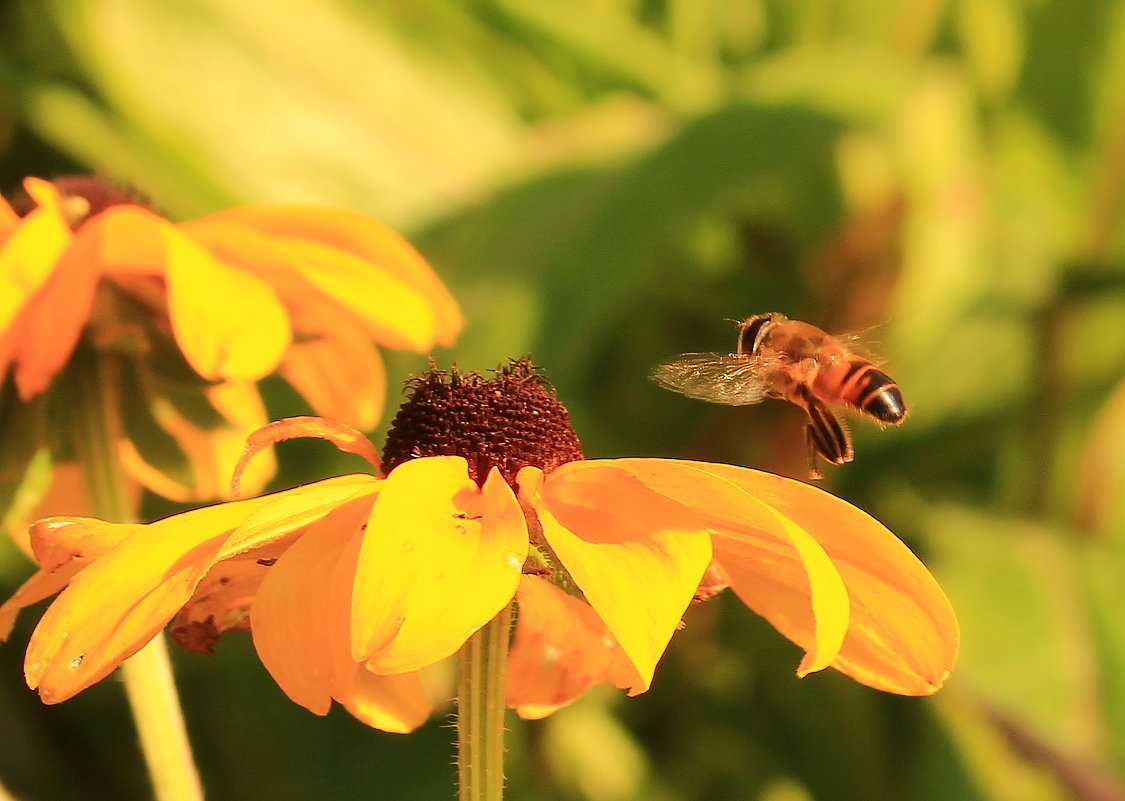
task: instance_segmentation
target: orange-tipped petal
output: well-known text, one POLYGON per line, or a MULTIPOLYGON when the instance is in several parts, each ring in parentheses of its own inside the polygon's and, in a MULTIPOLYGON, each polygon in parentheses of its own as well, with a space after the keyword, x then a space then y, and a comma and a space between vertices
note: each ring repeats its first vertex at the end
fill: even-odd
POLYGON ((359 559, 352 608, 352 653, 375 673, 396 673, 419 669, 455 653, 470 635, 487 623, 513 598, 527 553, 528 535, 523 513, 509 486, 494 467, 481 489, 468 475, 467 464, 462 457, 426 457, 403 463, 389 473, 372 511, 359 559))
POLYGON ((938 690, 956 661, 960 630, 950 602, 927 569, 890 531, 859 509, 815 487, 766 473, 727 465, 667 460, 613 459, 654 489, 693 508, 714 531, 716 560, 740 597, 794 642, 812 652, 821 633, 809 598, 807 565, 799 564, 800 554, 773 537, 768 517, 739 516, 746 506, 732 501, 731 486, 754 498, 814 537, 834 564, 845 584, 850 604, 848 632, 831 666, 870 686, 899 694, 924 695, 938 690))
POLYGON ((198 225, 221 224, 242 226, 283 241, 287 245, 293 240, 312 242, 353 257, 407 285, 427 299, 432 311, 434 326, 431 336, 437 344, 450 345, 464 323, 457 304, 433 271, 420 255, 399 235, 381 222, 354 210, 318 207, 250 205, 228 210, 184 226, 187 231, 198 225))
POLYGON ((291 332, 288 314, 272 288, 260 278, 216 259, 198 244, 169 225, 162 229, 166 258, 169 311, 176 340, 191 366, 204 378, 254 381, 267 375, 277 367, 291 341, 291 332))
POLYGON ((522 498, 529 501, 538 514, 545 539, 589 602, 610 629, 639 673, 642 685, 633 688, 633 694, 647 689, 658 661, 695 592, 712 556, 709 532, 685 508, 649 489, 627 472, 606 462, 570 462, 544 477, 539 468, 527 467, 518 474, 522 498))
POLYGON ((588 604, 540 578, 524 575, 521 580, 517 595, 519 611, 506 677, 506 703, 525 719, 538 719, 569 703, 596 684, 610 684, 622 689, 640 688, 644 682, 601 619, 588 604))
POLYGON ((326 714, 333 698, 370 726, 393 732, 409 732, 429 717, 430 702, 416 675, 376 676, 366 671, 351 656, 348 620, 357 559, 369 508, 364 502, 355 501, 340 507, 309 529, 308 533, 270 567, 250 611, 255 646, 264 665, 290 699, 317 714, 326 714))

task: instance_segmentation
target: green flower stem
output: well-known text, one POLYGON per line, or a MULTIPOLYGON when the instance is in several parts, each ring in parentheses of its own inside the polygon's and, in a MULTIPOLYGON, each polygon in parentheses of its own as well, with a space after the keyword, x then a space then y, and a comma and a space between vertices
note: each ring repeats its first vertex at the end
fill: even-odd
POLYGON ((458 668, 457 757, 460 801, 502 801, 504 785, 504 758, 505 678, 514 606, 510 604, 489 623, 470 638, 460 651, 458 668))
MULTIPOLYGON (((203 792, 189 743, 163 633, 159 634, 121 667, 132 713, 158 801, 203 801, 203 792)), ((103 356, 84 349, 76 353, 72 363, 77 386, 71 407, 73 418, 72 433, 75 449, 83 467, 92 510, 96 517, 115 522, 134 522, 138 517, 118 454, 121 426, 116 392, 117 382, 116 365, 103 356)))

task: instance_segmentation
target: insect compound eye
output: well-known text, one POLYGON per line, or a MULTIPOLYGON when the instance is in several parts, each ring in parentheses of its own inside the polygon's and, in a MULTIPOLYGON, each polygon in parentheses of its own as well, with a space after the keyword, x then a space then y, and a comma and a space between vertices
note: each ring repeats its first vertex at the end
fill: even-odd
POLYGON ((772 313, 767 313, 749 317, 739 325, 739 334, 736 352, 740 355, 750 355, 756 353, 761 344, 768 329, 778 322, 779 315, 772 313))

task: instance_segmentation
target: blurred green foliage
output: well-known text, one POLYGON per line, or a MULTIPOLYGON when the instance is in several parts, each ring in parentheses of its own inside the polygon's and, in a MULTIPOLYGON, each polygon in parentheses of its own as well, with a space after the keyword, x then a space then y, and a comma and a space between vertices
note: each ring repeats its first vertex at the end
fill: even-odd
MULTIPOLYGON (((932 700, 889 698, 827 673, 796 681, 797 650, 729 598, 693 608, 645 697, 600 693, 512 734, 510 797, 523 799, 836 801, 1125 799, 1125 625, 1120 614, 1125 549, 1125 3, 1120 0, 617 0, 364 3, 359 0, 13 0, 0 7, 0 187, 9 192, 24 175, 96 170, 143 191, 174 218, 250 201, 337 203, 364 209, 397 226, 426 253, 463 303, 470 324, 456 349, 437 358, 477 370, 531 352, 570 409, 589 455, 691 456, 804 475, 799 413, 776 402, 749 409, 711 407, 660 391, 645 378, 651 365, 680 351, 725 350, 733 344, 731 319, 773 309, 829 329, 863 331, 913 406, 905 426, 888 431, 857 424, 857 461, 829 475, 826 486, 879 517, 923 554, 954 600, 964 627, 963 659, 948 687, 932 700)), ((210 798, 451 798, 450 732, 439 719, 405 739, 367 730, 337 710, 322 720, 288 703, 257 664, 248 641, 228 642, 217 657, 178 656, 187 713, 210 798)), ((22 800, 144 798, 148 791, 121 695, 112 679, 59 707, 44 707, 20 685, 20 648, 33 624, 28 614, 0 655, 0 780, 22 800)), ((319 447, 283 446, 286 485, 338 469, 319 447)), ((31 568, 5 541, 0 582, 10 592, 31 568)), ((422 367, 421 357, 389 355, 395 381, 422 367)), ((279 386, 270 404, 277 416, 301 411, 279 386)))

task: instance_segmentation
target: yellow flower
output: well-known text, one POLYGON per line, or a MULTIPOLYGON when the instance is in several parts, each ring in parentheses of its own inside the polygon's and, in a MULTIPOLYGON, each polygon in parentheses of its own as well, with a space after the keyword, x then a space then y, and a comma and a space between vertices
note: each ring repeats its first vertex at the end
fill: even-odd
MULTIPOLYGON (((462 324, 457 306, 425 262, 405 241, 379 222, 355 211, 299 206, 244 206, 176 225, 94 179, 72 178, 50 182, 28 177, 24 185, 30 202, 22 217, 0 198, 0 375, 11 375, 20 401, 29 402, 56 384, 64 397, 72 391, 66 370, 83 347, 116 356, 115 400, 128 410, 122 455, 134 475, 155 491, 176 499, 215 497, 238 454, 246 434, 266 422, 254 382, 277 371, 320 413, 367 430, 375 425, 385 398, 385 375, 376 345, 424 351, 436 344, 449 345, 462 324), (169 451, 179 451, 181 465, 167 464, 169 451)), ((256 483, 259 487, 269 471, 259 465, 256 483)))
POLYGON ((655 458, 585 459, 565 411, 527 362, 515 362, 490 380, 434 372, 415 383, 413 396, 397 415, 382 456, 385 475, 345 475, 265 497, 216 505, 146 525, 124 526, 70 517, 39 522, 32 533, 42 573, 0 609, 0 632, 18 609, 49 592, 51 584, 70 584, 49 607, 32 636, 25 664, 27 681, 48 702, 61 701, 99 680, 175 618, 173 637, 198 650, 208 650, 223 631, 249 627, 262 663, 291 699, 322 715, 334 699, 373 727, 406 732, 424 721, 432 706, 416 672, 450 656, 514 598, 519 609, 507 683, 507 702, 525 717, 541 717, 599 682, 642 693, 689 604, 726 586, 806 651, 799 675, 831 666, 874 688, 921 696, 938 690, 956 661, 959 626, 944 594, 927 570, 891 532, 856 508, 810 485, 735 466, 655 458))

